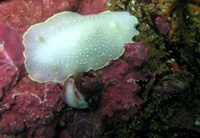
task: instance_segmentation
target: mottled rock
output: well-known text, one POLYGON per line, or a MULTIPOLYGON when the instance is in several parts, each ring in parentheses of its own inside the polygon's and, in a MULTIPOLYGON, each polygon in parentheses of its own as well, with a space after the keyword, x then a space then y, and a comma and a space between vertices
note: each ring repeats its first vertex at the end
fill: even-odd
POLYGON ((20 115, 18 114, 6 114, 5 118, 4 116, 1 124, 2 130, 2 132, 5 133, 12 133, 16 134, 21 132, 22 130, 23 132, 24 127, 24 123, 20 115))
POLYGON ((20 66, 22 65, 24 61, 23 52, 24 48, 22 43, 22 39, 15 30, 14 30, 10 28, 5 24, 1 22, 0 23, 0 50, 4 55, 6 59, 10 60, 10 64, 13 64, 19 67, 20 66))
POLYGON ((147 61, 148 57, 148 54, 146 46, 144 42, 138 42, 131 44, 127 44, 125 45, 125 49, 126 49, 124 54, 123 55, 123 60, 124 60, 130 65, 134 68, 138 68, 141 67, 144 62, 147 61))
POLYGON ((156 16, 155 23, 157 28, 159 32, 163 35, 167 35, 167 33, 168 33, 170 28, 170 24, 168 22, 164 22, 162 18, 158 16, 157 18, 156 16))
MULTIPOLYGON (((6 92, 3 101, 3 107, 1 108, 5 108, 5 110, 2 114, 3 118, 2 119, 3 121, 6 116, 7 118, 7 114, 12 115, 18 114, 22 119, 23 121, 24 119, 26 129, 25 133, 27 136, 32 135, 36 136, 36 137, 40 136, 53 137, 53 136, 55 132, 56 123, 54 119, 55 119, 55 115, 54 113, 58 112, 63 108, 64 104, 61 98, 61 90, 56 83, 47 83, 43 84, 34 82, 29 79, 26 75, 15 87, 10 90, 6 92), (49 133, 47 133, 47 130, 49 130, 49 133), (42 127, 43 129, 40 128, 42 127)), ((3 127, 7 130, 10 128, 8 128, 3 127)), ((5 131, 7 132, 11 132, 13 131, 5 131)))
MULTIPOLYGON (((131 65, 124 61, 120 59, 113 61, 111 61, 109 65, 102 69, 97 71, 90 71, 97 76, 102 80, 103 86, 102 99, 101 103, 100 108, 92 112, 84 111, 78 111, 74 112, 74 116, 71 118, 73 121, 67 125, 66 129, 62 130, 67 134, 73 137, 94 137, 98 138, 102 135, 106 126, 115 121, 115 118, 126 121, 130 120, 140 110, 143 100, 135 96, 133 92, 137 90, 137 86, 135 80, 144 79, 144 75, 140 74, 139 70, 133 69, 132 65, 131 65)), ((144 61, 148 59, 147 52, 146 48, 143 42, 139 42, 131 48, 125 50, 129 53, 125 53, 133 60, 137 61, 137 67, 140 67, 144 61), (143 50, 137 50, 139 49, 145 49, 143 50), (138 60, 138 56, 139 58, 140 60, 138 60), (138 62, 140 61, 140 65, 138 62)), ((63 119, 68 117, 68 114, 63 114, 62 119, 64 123, 68 121, 63 119)))
POLYGON ((18 33, 22 35, 24 32, 26 30, 32 25, 45 20, 54 14, 60 12, 67 10, 69 10, 73 8, 76 2, 75 0, 24 0, 8 0, 10 1, 5 1, 0 3, 0 21, 4 22, 6 24, 10 27, 15 28, 18 33))
POLYGON ((76 11, 81 14, 84 15, 92 14, 96 14, 102 12, 106 10, 106 5, 108 1, 109 0, 80 0, 77 7, 76 6, 76 11))

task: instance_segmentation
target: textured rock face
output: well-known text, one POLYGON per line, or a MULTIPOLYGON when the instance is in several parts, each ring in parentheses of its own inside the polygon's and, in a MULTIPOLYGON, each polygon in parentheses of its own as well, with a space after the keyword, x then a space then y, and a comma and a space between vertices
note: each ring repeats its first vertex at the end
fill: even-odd
POLYGON ((84 15, 92 14, 96 14, 106 10, 106 7, 108 0, 80 0, 77 5, 77 7, 76 11, 81 14, 84 15))
POLYGON ((133 69, 136 69, 141 67, 144 61, 146 61, 148 58, 148 54, 147 49, 144 42, 138 42, 134 44, 127 44, 126 47, 125 45, 126 51, 123 55, 123 60, 125 60, 128 64, 132 66, 133 69))
POLYGON ((3 94, 3 92, 7 91, 9 88, 15 85, 18 78, 19 72, 17 67, 6 62, 6 61, 10 61, 5 59, 5 55, 1 55, 0 60, 1 60, 0 67, 0 88, 2 92, 2 94, 0 94, 0 98, 2 98, 3 94))
POLYGON ((167 33, 168 33, 170 28, 170 24, 168 22, 164 22, 161 17, 157 16, 159 17, 156 17, 155 22, 157 28, 159 32, 163 35, 167 35, 167 33))
POLYGON ((4 23, 0 22, 0 49, 4 55, 6 59, 10 60, 10 63, 16 65, 16 66, 20 66, 22 65, 24 61, 23 52, 24 46, 23 48, 22 40, 20 36, 17 32, 12 29, 8 27, 4 23))
POLYGON ((1 23, 0 24, 0 90, 1 90, 0 94, 0 98, 2 98, 4 96, 4 92, 8 91, 7 90, 15 85, 19 76, 19 71, 18 67, 22 66, 23 64, 23 56, 22 54, 23 50, 23 46, 17 33, 13 30, 6 26, 5 24, 1 23))
POLYGON ((16 114, 7 114, 3 119, 1 123, 2 131, 4 133, 9 133, 7 134, 11 133, 16 134, 21 132, 22 130, 23 132, 24 127, 24 123, 20 115, 16 114))
MULTIPOLYGON (((64 105, 60 96, 61 91, 57 84, 51 83, 40 84, 32 81, 27 77, 29 76, 25 76, 15 87, 5 93, 5 96, 2 102, 2 111, 4 108, 4 112, 2 114, 2 128, 3 132, 10 133, 16 133, 20 131, 21 130, 23 130, 21 125, 17 125, 11 126, 14 122, 16 118, 12 118, 10 121, 10 125, 3 120, 8 120, 7 117, 8 114, 12 116, 18 115, 15 117, 18 117, 22 119, 27 129, 26 133, 28 135, 41 136, 50 135, 45 132, 49 129, 49 124, 51 129, 54 129, 55 124, 54 119, 54 112, 58 112, 62 109, 64 105), (41 130, 40 126, 44 128, 44 130, 41 130)), ((55 134, 55 130, 51 130, 51 135, 55 134)))
MULTIPOLYGON (((144 76, 142 76, 137 68, 142 66, 142 63, 148 59, 147 50, 143 42, 137 42, 139 43, 131 44, 127 45, 128 49, 124 54, 123 60, 119 59, 115 61, 111 61, 108 66, 98 71, 92 71, 92 73, 98 76, 102 80, 103 84, 102 100, 101 103, 100 108, 92 112, 80 111, 74 112, 73 122, 69 123, 66 128, 62 132, 62 134, 69 135, 73 137, 79 137, 83 136, 88 137, 99 137, 103 134, 105 126, 110 124, 114 122, 115 118, 120 119, 126 121, 132 118, 138 111, 140 109, 143 102, 141 99, 134 96, 134 91, 138 89, 134 81, 144 79, 144 76), (132 60, 131 65, 126 62, 132 60), (136 65, 137 63, 137 67, 133 67, 132 65, 136 65), (143 50, 137 50, 141 48, 143 50), (124 57, 129 57, 128 59, 124 57)), ((69 118, 69 114, 63 114, 61 121, 66 123, 68 122, 67 117, 69 118)))
POLYGON ((54 14, 65 10, 71 10, 73 7, 75 3, 75 0, 28 0, 24 1, 18 0, 12 0, 8 1, 5 1, 0 3, 0 17, 1 21, 5 23, 10 27, 15 28, 19 34, 23 34, 25 30, 29 28, 31 24, 32 25, 45 20, 54 14))
POLYGON ((83 14, 102 12, 105 7, 106 0, 100 4, 98 9, 96 8, 99 1, 85 1, 65 0, 34 0, 36 1, 29 0, 25 1, 17 0, 12 0, 8 1, 0 2, 0 18, 3 23, 0 24, 0 108, 0 137, 9 135, 10 136, 38 137, 47 137, 49 138, 58 136, 63 137, 99 137, 103 134, 105 126, 119 118, 125 120, 129 120, 137 112, 143 102, 141 99, 134 97, 134 91, 138 89, 134 81, 145 78, 140 75, 139 68, 141 68, 143 62, 147 60, 147 50, 143 42, 127 45, 125 54, 122 58, 115 61, 111 61, 108 66, 101 70, 91 72, 100 78, 103 84, 102 100, 99 108, 95 111, 81 110, 72 110, 62 101, 60 84, 52 83, 37 83, 30 80, 23 69, 23 60, 21 40, 22 35, 30 25, 43 21, 53 14, 59 12, 72 9, 76 5, 75 9, 83 14), (3 45, 7 45, 4 50, 3 45))
POLYGON ((19 134, 26 135, 26 137, 53 137, 56 128, 55 113, 60 111, 63 107, 65 105, 62 100, 60 95, 61 91, 57 84, 50 83, 42 84, 32 82, 25 74, 23 62, 24 62, 24 58, 22 53, 24 48, 22 44, 22 35, 29 26, 38 22, 43 21, 55 13, 60 12, 64 10, 70 10, 76 2, 72 0, 67 1, 65 0, 47 0, 39 1, 41 0, 31 1, 12 0, 10 1, 6 1, 0 2, 0 70, 0 124, 1 128, 0 132, 0 136, 7 134, 14 134, 18 135, 19 134))

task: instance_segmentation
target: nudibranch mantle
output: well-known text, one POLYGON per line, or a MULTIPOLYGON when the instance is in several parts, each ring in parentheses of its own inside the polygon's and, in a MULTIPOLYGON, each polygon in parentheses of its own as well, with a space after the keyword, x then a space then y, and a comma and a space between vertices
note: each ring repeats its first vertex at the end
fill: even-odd
POLYGON ((25 60, 24 64, 30 78, 35 81, 42 82, 63 82, 71 75, 73 75, 79 72, 84 72, 88 71, 92 69, 95 70, 100 69, 107 65, 110 60, 116 59, 123 54, 124 50, 124 43, 132 43, 132 37, 140 33, 134 28, 138 24, 138 20, 127 12, 113 12, 107 11, 99 14, 83 16, 76 13, 70 12, 63 12, 56 14, 44 22, 31 26, 25 33, 23 37, 23 43, 25 47, 24 53, 25 60))

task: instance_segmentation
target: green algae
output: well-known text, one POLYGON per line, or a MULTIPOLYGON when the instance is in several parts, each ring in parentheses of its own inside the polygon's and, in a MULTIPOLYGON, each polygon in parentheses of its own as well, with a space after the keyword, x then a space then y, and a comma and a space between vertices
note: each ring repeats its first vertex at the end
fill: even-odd
POLYGON ((113 136, 122 138, 139 137, 180 137, 197 137, 200 132, 199 122, 200 114, 200 99, 199 101, 200 93, 200 76, 199 72, 200 64, 200 42, 199 44, 200 37, 198 29, 199 25, 194 16, 191 16, 184 11, 184 13, 188 18, 177 30, 171 40, 168 40, 167 37, 160 34, 157 29, 154 22, 157 15, 158 10, 163 10, 170 6, 173 2, 167 0, 163 3, 159 2, 154 4, 150 1, 139 0, 141 1, 128 1, 124 0, 120 2, 119 0, 110 0, 109 2, 108 9, 113 10, 127 10, 131 11, 133 15, 137 17, 139 20, 138 30, 140 31, 140 35, 136 37, 134 41, 144 41, 147 45, 149 56, 148 63, 140 70, 145 74, 148 70, 156 74, 156 76, 151 78, 146 82, 138 82, 138 90, 133 93, 144 100, 141 111, 128 121, 116 119, 114 124, 110 125, 103 137, 105 138, 113 136), (168 61, 174 59, 178 65, 178 69, 173 69, 171 65, 168 61), (173 89, 169 89, 169 86, 174 86, 173 89), (156 92, 155 88, 159 88, 156 92))

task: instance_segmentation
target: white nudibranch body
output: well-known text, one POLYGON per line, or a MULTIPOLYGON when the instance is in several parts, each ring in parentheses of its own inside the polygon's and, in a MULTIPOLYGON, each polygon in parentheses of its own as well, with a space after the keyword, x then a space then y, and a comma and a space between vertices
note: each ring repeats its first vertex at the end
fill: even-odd
POLYGON ((26 31, 23 37, 23 41, 25 48, 24 54, 25 60, 24 64, 28 73, 30 78, 35 81, 42 82, 62 82, 66 80, 70 75, 73 75, 79 72, 84 72, 88 71, 92 69, 96 70, 104 67, 111 60, 116 59, 123 54, 124 50, 124 43, 132 43, 132 37, 140 33, 134 28, 138 24, 138 20, 127 12, 112 12, 108 11, 100 14, 83 16, 76 13, 70 12, 65 12, 59 13, 50 18, 46 21, 32 26, 26 31))

